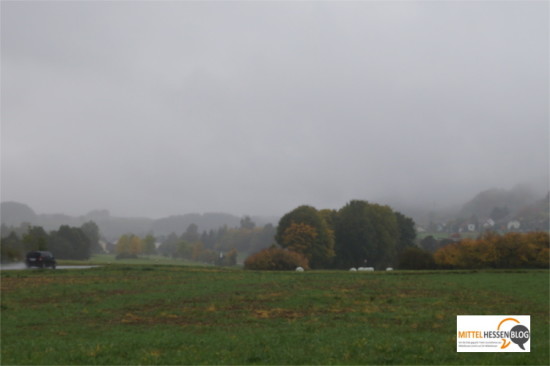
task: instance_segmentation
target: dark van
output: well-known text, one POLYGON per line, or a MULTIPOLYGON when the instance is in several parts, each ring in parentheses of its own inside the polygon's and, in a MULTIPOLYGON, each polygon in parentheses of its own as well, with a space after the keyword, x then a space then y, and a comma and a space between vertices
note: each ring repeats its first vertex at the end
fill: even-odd
POLYGON ((52 253, 45 251, 33 251, 26 254, 26 265, 29 269, 29 267, 36 267, 43 268, 50 267, 55 270, 56 266, 56 261, 52 253))

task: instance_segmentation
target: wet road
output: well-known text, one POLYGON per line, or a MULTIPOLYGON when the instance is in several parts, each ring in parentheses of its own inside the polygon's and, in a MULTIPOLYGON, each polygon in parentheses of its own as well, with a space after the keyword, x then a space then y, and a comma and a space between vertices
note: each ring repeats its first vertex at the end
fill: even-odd
MULTIPOLYGON (((9 264, 4 264, 0 265, 0 270, 4 271, 5 270, 37 270, 40 268, 31 267, 33 268, 27 268, 25 264, 23 263, 11 263, 9 264)), ((98 267, 100 267, 96 265, 58 265, 57 267, 56 265, 56 270, 77 269, 88 269, 98 267)), ((46 268, 49 269, 51 268, 46 268)))

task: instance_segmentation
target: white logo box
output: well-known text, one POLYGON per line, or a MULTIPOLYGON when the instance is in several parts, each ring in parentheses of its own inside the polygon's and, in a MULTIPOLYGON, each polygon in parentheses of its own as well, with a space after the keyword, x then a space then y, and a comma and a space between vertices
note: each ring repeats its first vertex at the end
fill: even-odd
POLYGON ((457 352, 530 352, 531 335, 530 326, 530 315, 457 315, 457 331, 456 335, 457 345, 457 352))

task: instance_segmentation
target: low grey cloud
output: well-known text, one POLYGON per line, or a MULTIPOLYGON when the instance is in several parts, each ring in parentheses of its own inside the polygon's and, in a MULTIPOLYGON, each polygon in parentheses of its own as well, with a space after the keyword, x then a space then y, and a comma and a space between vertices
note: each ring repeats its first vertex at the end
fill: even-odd
POLYGON ((2 199, 26 202, 39 212, 82 213, 104 207, 119 215, 163 216, 176 213, 222 211, 240 214, 281 214, 303 203, 322 208, 338 208, 351 199, 384 200, 390 198, 415 203, 457 203, 488 187, 508 188, 516 183, 535 181, 548 185, 548 28, 548 3, 544 2, 186 2, 2 2, 1 55, 2 199))

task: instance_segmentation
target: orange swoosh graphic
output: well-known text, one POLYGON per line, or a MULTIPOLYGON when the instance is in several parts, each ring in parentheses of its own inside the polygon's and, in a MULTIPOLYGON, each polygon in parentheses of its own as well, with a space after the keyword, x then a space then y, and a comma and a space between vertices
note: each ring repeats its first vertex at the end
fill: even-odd
MULTIPOLYGON (((498 324, 497 330, 500 330, 501 325, 505 322, 508 321, 514 321, 519 324, 520 323, 517 319, 513 318, 507 318, 503 320, 498 324)), ((508 347, 511 343, 512 342, 507 342, 506 339, 502 339, 503 343, 501 346, 501 349, 504 349, 508 347)))
POLYGON ((503 320, 499 323, 499 324, 497 328, 497 330, 500 330, 500 326, 505 322, 510 320, 513 321, 514 321, 519 324, 520 322, 514 318, 507 318, 503 320))

